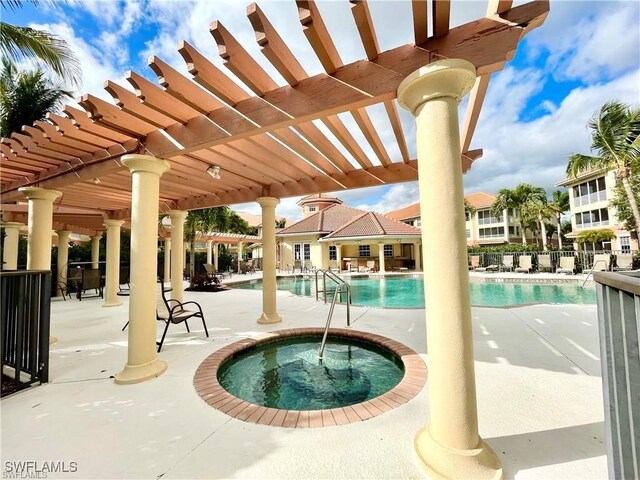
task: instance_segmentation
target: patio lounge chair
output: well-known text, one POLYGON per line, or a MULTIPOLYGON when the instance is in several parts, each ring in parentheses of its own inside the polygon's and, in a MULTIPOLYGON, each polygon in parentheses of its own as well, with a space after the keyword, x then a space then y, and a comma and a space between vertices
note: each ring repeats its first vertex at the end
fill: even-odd
POLYGON ((206 272, 207 277, 208 277, 213 280, 218 279, 216 280, 220 281, 225 277, 224 273, 218 272, 216 272, 214 266, 211 264, 203 264, 204 267, 206 272))
POLYGON ((475 270, 479 268, 480 266, 480 256, 478 255, 471 255, 469 258, 469 269, 471 270, 475 270))
POLYGON ((515 272, 530 273, 532 269, 532 256, 530 255, 523 255, 519 257, 519 267, 515 268, 515 272))
POLYGON ((500 268, 500 271, 513 271, 514 265, 514 260, 513 255, 504 255, 502 260, 502 264, 500 268))
POLYGON ((190 334, 190 330, 187 321, 191 318, 200 318, 203 324, 206 336, 209 337, 208 330, 205 321, 201 306, 197 303, 193 301, 185 302, 180 302, 175 299, 167 298, 167 293, 171 292, 172 288, 166 288, 162 282, 158 282, 157 297, 157 320, 165 322, 165 327, 160 341, 157 342, 158 348, 157 352, 160 352, 163 344, 170 324, 178 324, 184 322, 187 330, 190 334), (185 308, 187 306, 192 309, 185 308))
POLYGON ((609 271, 611 263, 611 254, 595 254, 593 262, 591 267, 583 269, 583 273, 588 273, 591 271, 609 271))
POLYGON ((79 301, 81 301, 84 293, 89 290, 95 290, 96 294, 93 297, 103 298, 103 287, 101 273, 99 269, 83 269, 80 282, 77 287, 77 297, 79 301))
POLYGON ((302 274, 302 261, 300 260, 294 260, 292 273, 296 274, 295 273, 297 268, 302 274))
POLYGON ((612 269, 615 271, 628 270, 632 270, 633 266, 633 254, 629 253, 622 253, 616 255, 615 260, 615 267, 612 269))
POLYGON ((551 256, 548 254, 540 254, 542 255, 538 255, 538 271, 547 270, 551 273, 553 271, 553 267, 551 261, 551 256))
POLYGON ((375 261, 373 260, 368 260, 366 263, 366 271, 371 272, 376 272, 375 263, 375 261))
POLYGON ((558 267, 555 273, 565 273, 574 274, 575 270, 575 256, 560 256, 560 262, 558 267))

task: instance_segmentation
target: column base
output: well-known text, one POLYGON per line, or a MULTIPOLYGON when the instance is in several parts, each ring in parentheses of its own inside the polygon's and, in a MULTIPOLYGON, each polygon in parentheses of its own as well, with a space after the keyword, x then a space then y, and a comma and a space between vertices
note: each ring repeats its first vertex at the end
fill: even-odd
POLYGON ((145 364, 137 365, 133 365, 126 364, 123 370, 115 375, 114 378, 116 384, 133 384, 142 382, 159 376, 167 370, 167 363, 157 357, 153 360, 145 364))
POLYGON ((257 321, 257 323, 262 324, 270 324, 277 323, 282 321, 282 319, 277 313, 273 314, 267 314, 263 312, 262 314, 257 321))
POLYGON ((123 304, 121 301, 117 300, 113 301, 105 301, 102 306, 103 307, 112 307, 119 306, 123 304))
POLYGON ((419 463, 432 479, 448 479, 467 478, 501 480, 503 476, 500 460, 488 444, 481 439, 476 449, 461 450, 449 447, 438 442, 432 437, 428 426, 418 431, 414 440, 414 448, 419 463))

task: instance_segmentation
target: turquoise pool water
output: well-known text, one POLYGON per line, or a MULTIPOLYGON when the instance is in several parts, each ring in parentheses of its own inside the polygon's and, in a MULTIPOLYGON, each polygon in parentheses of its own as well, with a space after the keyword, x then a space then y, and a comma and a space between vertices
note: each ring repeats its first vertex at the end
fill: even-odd
POLYGON ((400 381, 404 374, 402 363, 396 356, 371 344, 352 339, 328 338, 322 361, 318 359, 317 353, 322 337, 307 336, 290 338, 259 345, 235 356, 221 366, 218 372, 218 382, 231 394, 251 403, 267 407, 291 410, 314 410, 334 408, 360 403, 378 396, 394 388, 400 381))
MULTIPOLYGON (((500 307, 533 303, 560 304, 596 304, 595 289, 563 284, 472 282, 470 284, 471 304, 477 306, 485 306, 500 307)), ((395 308, 424 308, 424 298, 423 281, 422 277, 402 276, 378 276, 374 277, 345 277, 346 281, 351 284, 353 305, 395 308)), ((288 291, 297 295, 315 296, 314 277, 291 277, 278 279, 278 289, 288 291)), ((253 283, 234 285, 234 288, 262 289, 261 280, 253 283)))

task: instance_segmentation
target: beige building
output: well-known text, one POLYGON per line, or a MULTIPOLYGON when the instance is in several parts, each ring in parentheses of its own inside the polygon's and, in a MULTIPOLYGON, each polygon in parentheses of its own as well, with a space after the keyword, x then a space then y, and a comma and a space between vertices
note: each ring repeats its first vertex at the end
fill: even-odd
POLYGON ((365 211, 343 205, 340 199, 322 194, 306 196, 297 203, 303 208, 303 219, 296 223, 279 231, 276 236, 278 241, 278 265, 281 270, 310 270, 314 268, 330 268, 341 271, 386 271, 416 269, 421 270, 419 246, 421 239, 421 233, 419 229, 377 213, 365 211))
MULTIPOLYGON (((509 243, 521 243, 521 233, 518 221, 518 213, 514 210, 505 209, 501 215, 497 217, 492 214, 491 207, 497 197, 483 192, 465 195, 465 200, 477 211, 472 215, 466 214, 465 222, 467 245, 485 246, 509 243)), ((421 220, 419 203, 415 203, 404 208, 385 214, 389 217, 407 223, 416 227, 421 227, 421 220)), ((528 230, 526 234, 528 240, 532 240, 528 230)))
POLYGON ((618 221, 616 208, 609 205, 609 201, 613 198, 616 184, 615 171, 599 169, 585 172, 574 178, 568 178, 556 184, 556 186, 563 186, 568 189, 570 200, 570 210, 572 231, 565 236, 574 240, 574 249, 579 246, 575 240, 579 233, 588 230, 594 230, 604 228, 610 229, 616 234, 616 238, 609 242, 603 242, 595 247, 599 249, 608 249, 626 252, 639 249, 637 243, 632 242, 631 235, 618 221))

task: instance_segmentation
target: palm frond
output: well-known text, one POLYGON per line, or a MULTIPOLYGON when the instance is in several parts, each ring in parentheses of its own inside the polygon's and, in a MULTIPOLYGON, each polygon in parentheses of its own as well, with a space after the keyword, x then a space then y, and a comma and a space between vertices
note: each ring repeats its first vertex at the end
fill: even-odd
POLYGON ((77 86, 81 84, 81 73, 80 64, 77 58, 69 48, 66 42, 49 33, 26 27, 15 26, 4 22, 0 22, 0 51, 2 55, 13 59, 24 58, 32 60, 39 59, 49 67, 55 74, 77 86))
POLYGON ((590 169, 606 168, 607 164, 602 158, 577 153, 570 156, 566 171, 567 175, 575 178, 582 172, 584 172, 590 169))

